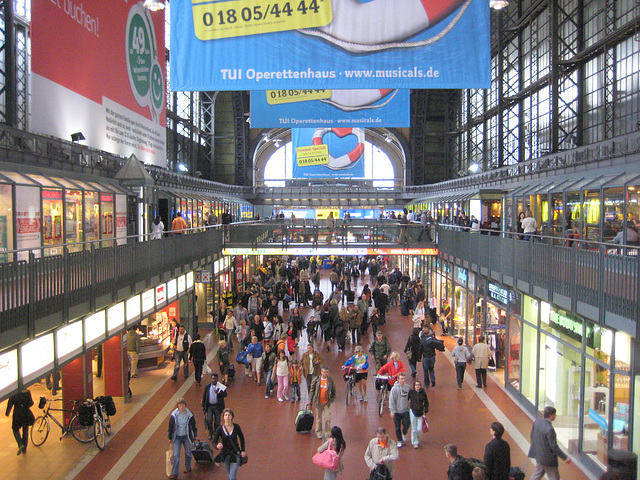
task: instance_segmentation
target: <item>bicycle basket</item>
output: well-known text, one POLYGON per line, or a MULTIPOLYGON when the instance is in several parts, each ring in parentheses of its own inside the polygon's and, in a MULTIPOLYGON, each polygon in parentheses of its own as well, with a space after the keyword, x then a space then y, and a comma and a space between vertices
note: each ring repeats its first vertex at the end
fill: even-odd
POLYGON ((375 380, 375 387, 376 391, 381 389, 383 385, 387 385, 388 387, 388 376, 377 376, 375 380))
POLYGON ((78 416, 80 424, 87 427, 93 425, 94 421, 94 405, 90 402, 84 402, 79 405, 78 410, 78 416))
POLYGON ((45 405, 46 405, 47 399, 44 397, 40 397, 38 405, 39 410, 40 409, 44 409, 45 405))
POLYGON ((107 396, 100 396, 95 399, 96 402, 100 403, 103 407, 108 416, 112 416, 116 414, 116 406, 111 395, 107 396))

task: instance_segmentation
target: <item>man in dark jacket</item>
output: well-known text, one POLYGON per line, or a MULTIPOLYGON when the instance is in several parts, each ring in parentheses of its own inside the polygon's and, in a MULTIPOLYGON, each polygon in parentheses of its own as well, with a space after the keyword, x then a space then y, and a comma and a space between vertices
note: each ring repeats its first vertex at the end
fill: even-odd
POLYGON ((457 447, 453 444, 449 444, 444 447, 446 456, 450 463, 447 473, 447 480, 473 480, 471 467, 462 456, 458 455, 457 447))
POLYGON ((434 332, 428 329, 428 334, 422 337, 420 345, 420 354, 422 358, 422 362, 424 373, 424 383, 426 388, 428 388, 430 384, 435 387, 435 369, 434 371, 436 356, 436 350, 443 351, 445 350, 444 343, 436 338, 434 332))
POLYGON ((210 384, 206 385, 204 391, 202 401, 202 406, 205 419, 204 419, 206 427, 209 432, 209 439, 211 440, 215 431, 220 424, 221 416, 222 411, 225 409, 225 401, 224 399, 227 395, 226 387, 218 382, 218 375, 212 372, 210 384))
POLYGON ((531 442, 528 457, 535 458, 537 464, 529 480, 539 480, 546 474, 549 480, 559 480, 558 457, 562 458, 567 464, 571 463, 567 455, 557 446, 556 433, 551 423, 556 419, 556 409, 550 406, 546 406, 543 412, 543 417, 536 420, 533 425, 531 433, 531 442))
POLYGON ((491 432, 494 438, 486 445, 483 462, 486 466, 489 474, 488 480, 509 480, 509 472, 511 467, 510 454, 510 446, 502 437, 504 432, 504 428, 502 424, 498 422, 493 422, 490 427, 491 432))
POLYGON ((206 348, 200 339, 200 334, 195 334, 194 341, 191 346, 189 350, 189 359, 194 363, 195 377, 196 381, 200 386, 202 377, 203 366, 206 360, 206 348))

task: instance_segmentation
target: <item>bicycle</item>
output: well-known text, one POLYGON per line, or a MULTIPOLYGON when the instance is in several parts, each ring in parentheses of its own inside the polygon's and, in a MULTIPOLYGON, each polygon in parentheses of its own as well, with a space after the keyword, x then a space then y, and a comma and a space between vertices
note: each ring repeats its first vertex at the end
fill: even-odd
POLYGON ((48 437, 50 432, 50 424, 51 420, 60 427, 62 434, 60 440, 66 436, 71 435, 78 441, 82 443, 89 443, 94 440, 95 434, 93 426, 86 426, 81 424, 79 414, 79 409, 82 402, 78 401, 73 401, 71 410, 66 409, 52 408, 51 406, 54 401, 62 401, 62 399, 47 399, 41 396, 39 404, 39 408, 43 409, 43 414, 36 419, 30 433, 31 439, 34 446, 38 447, 44 444, 48 437), (61 424, 50 412, 57 411, 71 413, 66 425, 61 424))
POLYGON ((100 451, 104 450, 106 443, 106 430, 104 422, 105 415, 107 415, 104 409, 102 404, 98 402, 92 401, 94 409, 94 421, 93 425, 94 429, 94 439, 97 446, 100 451))
POLYGON ((382 416, 384 410, 384 406, 386 402, 388 396, 389 386, 389 375, 376 375, 376 389, 380 390, 378 401, 378 410, 379 416, 382 416))
POLYGON ((345 369, 344 378, 346 382, 346 405, 349 406, 349 397, 355 397, 354 389, 356 382, 356 369, 347 367, 345 369))
POLYGON ((105 432, 109 437, 111 433, 111 423, 110 416, 107 411, 107 406, 99 399, 102 397, 97 397, 94 401, 95 403, 100 405, 100 410, 98 410, 99 415, 101 416, 105 432))

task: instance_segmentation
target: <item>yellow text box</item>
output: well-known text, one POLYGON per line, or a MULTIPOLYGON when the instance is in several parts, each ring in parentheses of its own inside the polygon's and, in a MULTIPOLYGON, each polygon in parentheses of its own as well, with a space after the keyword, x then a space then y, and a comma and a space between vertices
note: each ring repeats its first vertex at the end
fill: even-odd
POLYGON ((328 25, 332 20, 332 13, 331 0, 231 0, 223 2, 205 3, 201 0, 192 0, 192 6, 195 34, 199 40, 209 40, 267 33, 317 27, 328 25))
POLYGON ((267 90, 266 92, 268 105, 274 105, 298 102, 313 100, 325 99, 330 98, 332 94, 332 90, 267 90))
POLYGON ((317 145, 298 147, 296 151, 297 166, 301 167, 319 165, 325 165, 329 163, 329 157, 328 146, 324 144, 320 145, 317 145))

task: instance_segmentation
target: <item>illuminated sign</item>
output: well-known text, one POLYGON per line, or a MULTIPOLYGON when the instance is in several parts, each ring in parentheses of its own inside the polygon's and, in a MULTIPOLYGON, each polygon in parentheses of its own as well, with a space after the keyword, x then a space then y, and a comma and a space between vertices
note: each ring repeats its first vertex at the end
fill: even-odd
POLYGON ((126 309, 126 321, 128 326, 134 323, 140 319, 141 313, 141 298, 139 294, 126 300, 125 311, 126 309))
POLYGON ((21 346, 20 351, 20 358, 21 374, 23 378, 23 382, 29 382, 47 370, 52 369, 54 362, 54 341, 53 332, 37 338, 21 346))
POLYGON ((236 255, 300 255, 308 256, 313 255, 339 255, 356 255, 360 256, 367 255, 417 255, 434 256, 438 255, 438 249, 434 248, 366 248, 348 247, 342 248, 322 247, 312 248, 295 247, 286 249, 276 248, 260 248, 256 249, 250 248, 227 248, 223 249, 223 254, 231 256, 236 255))
MULTIPOLYGON (((583 335, 583 322, 580 320, 568 317, 552 310, 549 317, 549 325, 551 326, 560 332, 582 343, 583 335)), ((587 321, 586 328, 587 346, 593 346, 593 342, 594 330, 592 325, 587 321)))
POLYGON ((103 310, 85 318, 84 321, 85 348, 88 348, 98 343, 103 340, 106 332, 106 320, 105 311, 103 310))
POLYGON ((167 300, 170 300, 174 299, 177 295, 177 281, 176 279, 172 279, 167 282, 167 300))
POLYGON ((125 306, 124 302, 120 302, 107 310, 107 326, 109 335, 113 334, 124 327, 125 321, 125 306))
POLYGON ((181 294, 185 292, 186 286, 186 280, 185 275, 182 275, 178 277, 178 294, 181 294))
POLYGON ((166 300, 166 289, 165 284, 162 284, 155 287, 156 302, 156 306, 162 306, 165 304, 166 300))
POLYGON ((194 272, 192 271, 186 274, 186 286, 188 290, 194 286, 194 272))
POLYGON ((459 267, 456 268, 457 274, 457 279, 460 283, 465 284, 467 283, 468 277, 467 270, 463 268, 459 267))
POLYGON ((4 396, 13 390, 18 387, 18 351, 16 349, 0 355, 0 396, 4 396))
POLYGON ((155 309, 155 289, 150 289, 142 293, 142 310, 143 316, 145 316, 155 309))
POLYGON ((83 324, 80 320, 63 327, 56 331, 56 355, 59 363, 62 363, 69 359, 73 356, 82 352, 83 342, 83 324))
POLYGON ((508 302, 509 296, 509 290, 501 287, 495 283, 489 282, 489 297, 506 306, 508 302))

